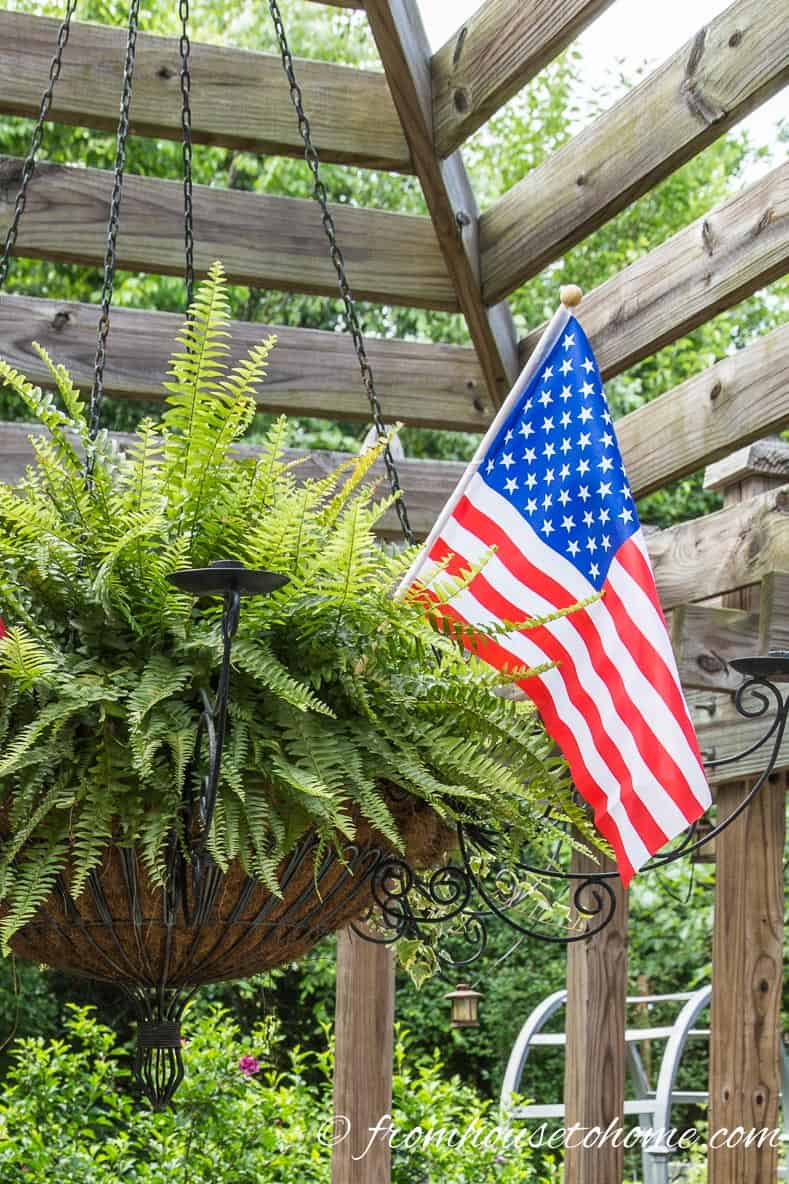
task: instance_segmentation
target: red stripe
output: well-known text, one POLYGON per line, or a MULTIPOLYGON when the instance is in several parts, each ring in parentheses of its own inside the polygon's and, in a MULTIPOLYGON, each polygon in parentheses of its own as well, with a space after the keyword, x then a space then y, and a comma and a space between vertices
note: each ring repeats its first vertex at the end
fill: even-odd
MULTIPOLYGON (((599 707, 593 698, 584 687, 572 656, 551 632, 548 627, 540 626, 529 631, 528 640, 534 642, 550 661, 557 662, 569 697, 587 721, 595 746, 614 777, 619 783, 622 804, 634 828, 651 853, 658 850, 668 841, 668 837, 644 804, 634 784, 633 776, 616 744, 605 729, 599 707)), ((518 622, 529 620, 529 616, 510 602, 489 583, 481 572, 473 579, 470 591, 497 619, 518 622)), ((431 558, 443 560, 446 554, 454 555, 445 569, 453 575, 459 575, 470 566, 469 560, 453 552, 441 538, 431 551, 431 558), (443 549, 438 553, 439 543, 443 549)), ((599 825, 598 810, 607 810, 607 803, 591 803, 595 808, 595 821, 599 825)), ((528 679, 519 684, 529 694, 534 679, 528 679)))
MULTIPOLYGON (((593 807, 596 824, 601 833, 615 851, 618 869, 623 883, 626 887, 634 873, 617 828, 607 811, 605 795, 587 768, 572 732, 563 722, 555 709, 551 695, 539 678, 531 678, 520 684, 535 703, 550 734, 561 747, 569 766, 575 784, 581 794, 593 807)), ((521 666, 522 662, 497 642, 483 637, 476 652, 486 662, 497 669, 503 669, 521 666)), ((460 622, 473 625, 453 605, 441 605, 441 612, 460 622)))
MULTIPOLYGON (((689 716, 685 699, 676 677, 661 655, 633 622, 631 616, 613 589, 609 588, 606 599, 620 607, 616 617, 617 630, 630 651, 639 655, 639 665, 650 672, 650 679, 666 702, 683 731, 691 751, 703 768, 696 734, 689 716)), ((665 624, 665 620, 659 600, 653 574, 638 546, 630 538, 619 550, 615 559, 638 585, 657 610, 660 620, 665 624)))
MULTIPOLYGON (((654 773, 689 822, 698 816, 698 802, 685 774, 628 692, 615 661, 607 652, 590 615, 584 609, 566 618, 583 640, 588 650, 593 668, 607 685, 618 714, 631 733, 643 761, 654 773)), ((516 579, 558 608, 571 607, 576 601, 558 582, 532 564, 506 533, 467 499, 461 499, 462 514, 457 514, 458 521, 487 546, 496 545, 498 558, 516 579)), ((644 638, 633 624, 625 607, 607 583, 604 587, 606 609, 622 642, 641 670, 649 670, 650 680, 673 714, 677 716, 677 700, 684 709, 682 694, 664 663, 660 662, 664 677, 659 681, 652 677, 653 662, 644 663, 644 638)), ((700 760, 693 730, 685 711, 684 719, 690 730, 683 726, 683 731, 691 746, 691 752, 700 760)), ((652 840, 637 827, 645 843, 654 851, 659 848, 650 846, 652 840)))

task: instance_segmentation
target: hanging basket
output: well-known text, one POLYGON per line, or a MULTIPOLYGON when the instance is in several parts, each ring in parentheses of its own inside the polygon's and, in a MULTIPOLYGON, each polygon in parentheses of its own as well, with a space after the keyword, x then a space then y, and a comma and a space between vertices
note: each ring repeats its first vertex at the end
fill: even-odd
MULTIPOLYGON (((69 892, 69 872, 58 878, 58 885, 34 919, 17 932, 10 945, 17 956, 80 976, 114 983, 131 990, 184 990, 211 982, 244 977, 296 960, 325 936, 366 912, 371 905, 370 880, 381 861, 394 853, 391 843, 357 814, 355 841, 343 840, 342 856, 334 849, 324 851, 316 863, 317 837, 309 831, 278 869, 281 897, 246 873, 239 862, 232 862, 225 873, 208 859, 209 866, 184 863, 167 886, 154 886, 135 849, 108 844, 102 861, 76 900, 69 892)), ((413 867, 436 866, 452 847, 453 834, 426 803, 387 787, 386 799, 404 842, 406 858, 413 867)))

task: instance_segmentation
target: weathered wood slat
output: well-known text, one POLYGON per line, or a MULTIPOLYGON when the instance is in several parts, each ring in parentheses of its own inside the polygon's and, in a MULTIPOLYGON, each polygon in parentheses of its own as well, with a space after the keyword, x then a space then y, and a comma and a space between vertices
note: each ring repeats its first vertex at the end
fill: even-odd
POLYGON ((505 398, 518 371, 517 342, 513 320, 506 303, 487 309, 481 297, 477 206, 459 153, 440 163, 434 147, 429 47, 416 0, 366 0, 366 11, 413 159, 440 246, 485 377, 491 399, 498 404, 505 398))
MULTIPOLYGON (((419 425, 480 430, 488 423, 490 407, 481 372, 473 350, 463 347, 369 338, 368 351, 386 419, 419 425)), ((233 358, 273 332, 278 343, 271 356, 268 377, 260 392, 261 410, 367 422, 370 414, 349 335, 324 331, 233 322, 233 358)), ((93 305, 0 295, 0 354, 35 382, 46 382, 48 375, 30 344, 36 340, 69 369, 76 383, 85 390, 91 387, 98 311, 93 305)), ((164 393, 161 385, 183 318, 175 314, 150 312, 118 307, 113 310, 105 381, 108 394, 133 398, 160 399, 164 393)))
POLYGON ((631 480, 640 497, 694 471, 743 444, 789 426, 789 328, 787 324, 621 419, 615 426, 631 480))
POLYGON ((612 0, 565 0, 561 5, 552 0, 486 0, 433 57, 432 69, 435 145, 440 156, 446 157, 457 148, 510 98, 554 58, 592 21, 610 4, 612 0))
MULTIPOLYGON (((222 261, 232 282, 333 296, 337 295, 337 282, 316 203, 308 200, 196 185, 193 198, 196 269, 204 275, 215 259, 222 261)), ((331 208, 356 296, 383 302, 455 310, 458 304, 429 218, 337 205, 331 208)), ((103 265, 112 176, 108 171, 39 163, 28 190, 28 200, 17 243, 18 254, 97 266, 103 265)), ((176 275, 183 271, 183 192, 180 182, 128 175, 124 183, 121 225, 118 240, 118 263, 121 268, 176 275)), ((4 237, 12 216, 22 161, 0 157, 0 238, 4 237)))
POLYGON ((699 601, 758 583, 771 571, 785 569, 789 546, 789 484, 702 518, 648 534, 647 541, 663 608, 672 608, 679 604, 699 601))
MULTIPOLYGON (((789 164, 784 164, 592 291, 582 302, 578 316, 592 343, 605 378, 617 374, 784 274, 789 267, 789 164)), ((535 345, 542 330, 534 330, 521 343, 521 355, 524 361, 535 345)))
MULTIPOLYGON (((705 761, 728 759, 746 751, 766 735, 773 718, 746 719, 737 713, 732 701, 731 692, 719 693, 711 691, 689 690, 687 695, 702 754, 705 761)), ((711 785, 722 785, 737 778, 758 776, 764 771, 770 754, 770 741, 744 758, 718 768, 708 768, 707 775, 711 785)), ((789 768, 789 733, 784 738, 779 751, 776 768, 789 768)))
MULTIPOLYGON (((279 56, 197 44, 192 44, 192 118, 194 141, 256 152, 302 156, 303 146, 279 56)), ((296 63, 313 136, 323 160, 412 172, 409 150, 383 74, 302 59, 296 63)), ((52 108, 53 120, 115 133, 126 34, 122 28, 74 22, 52 108)), ((0 10, 0 111, 16 115, 37 116, 56 42, 58 20, 0 10)), ((135 134, 173 139, 181 139, 180 63, 177 39, 139 34, 130 125, 135 134)))
MULTIPOLYGON (((397 463, 404 495, 407 499, 411 524, 416 535, 424 538, 435 521, 436 505, 443 505, 462 472, 463 466, 455 462, 425 462, 418 460, 402 460, 397 463)), ((28 436, 38 428, 26 423, 0 422, 0 480, 10 485, 19 481, 34 457, 28 436)), ((347 454, 330 451, 311 451, 290 449, 285 451, 289 460, 299 460, 297 475, 304 480, 326 475, 342 461, 347 459, 347 454)), ((391 510, 382 521, 381 534, 387 537, 399 537, 400 529, 395 512, 391 510)), ((384 467, 380 464, 372 470, 373 477, 380 480, 382 491, 388 489, 384 467)), ((114 433, 113 437, 121 448, 132 438, 122 433, 114 433)), ((254 446, 241 446, 238 453, 250 455, 256 451, 254 446)))
POLYGON ((759 636, 758 644, 754 651, 763 654, 772 649, 789 650, 789 554, 787 554, 782 565, 785 570, 777 570, 768 574, 761 584, 759 636))
POLYGON ((789 31, 784 0, 738 0, 698 33, 696 37, 573 140, 532 171, 483 215, 481 222, 484 299, 492 303, 505 296, 685 162, 789 81, 789 31))
POLYGON ((757 652, 759 636, 759 614, 742 610, 693 604, 677 606, 671 616, 671 638, 683 687, 716 691, 736 691, 743 678, 729 664, 732 659, 751 655, 757 652))
MULTIPOLYGON (((786 480, 789 476, 789 443, 776 436, 770 436, 730 453, 719 461, 708 466, 704 474, 704 489, 709 490, 721 490, 731 500, 739 500, 765 490, 764 482, 786 480)), ((776 356, 775 361, 786 390, 789 375, 776 356)))

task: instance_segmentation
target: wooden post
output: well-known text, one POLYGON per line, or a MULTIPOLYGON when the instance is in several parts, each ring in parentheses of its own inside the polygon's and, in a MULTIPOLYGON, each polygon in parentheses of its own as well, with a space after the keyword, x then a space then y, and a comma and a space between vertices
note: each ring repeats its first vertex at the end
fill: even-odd
MULTIPOLYGON (((611 1123, 621 1127, 623 1120, 626 1062, 625 1034, 627 983, 627 936, 628 902, 619 878, 610 882, 616 894, 616 912, 610 923, 590 940, 573 944, 568 948, 565 1089, 565 1125, 569 1130, 575 1122, 586 1129, 596 1127, 604 1133, 611 1123)), ((589 1147, 578 1146, 585 1132, 580 1131, 570 1137, 565 1156, 565 1184, 617 1184, 623 1179, 624 1151, 610 1139, 589 1147)), ((590 873, 615 870, 615 865, 609 861, 597 862, 577 852, 573 854, 572 871, 590 873)))
POLYGON ((388 1138, 372 1136, 381 1118, 392 1114, 394 995, 394 959, 390 948, 362 940, 349 926, 338 934, 335 1029, 336 1043, 334 1087, 334 1134, 337 1139, 332 1152, 332 1184, 389 1184, 391 1176, 391 1151, 388 1138))
MULTIPOLYGON (((716 842, 715 920, 713 942, 710 1068, 710 1124, 709 1184, 775 1184, 778 1151, 770 1139, 745 1144, 744 1133, 778 1127, 780 1034, 779 1025, 783 971, 783 863, 786 774, 777 774, 746 811, 716 842), (715 1146, 727 1130, 731 1145, 715 1146)), ((706 487, 722 489, 727 506, 785 482, 789 473, 789 447, 778 440, 762 441, 707 470, 706 487)), ((753 782, 741 780, 720 784, 717 795, 718 821, 728 817, 753 782)), ((723 605, 753 612, 760 608, 758 586, 725 596, 723 605)))

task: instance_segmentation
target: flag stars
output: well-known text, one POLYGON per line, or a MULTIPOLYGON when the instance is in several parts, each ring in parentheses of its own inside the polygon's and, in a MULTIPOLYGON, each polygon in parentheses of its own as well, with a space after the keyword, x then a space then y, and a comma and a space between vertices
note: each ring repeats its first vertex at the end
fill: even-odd
POLYGON ((533 489, 537 483, 537 476, 533 473, 529 473, 526 478, 526 485, 529 490, 533 489))
POLYGON ((578 418, 582 423, 586 423, 592 418, 593 412, 591 406, 583 406, 580 410, 578 418))
POLYGON ((591 446, 591 433, 581 433, 578 440, 578 447, 582 450, 586 449, 587 447, 591 446))
POLYGON ((541 530, 547 537, 554 532, 554 528, 551 519, 545 519, 542 525, 541 530))
POLYGON ((500 462, 509 472, 509 469, 515 462, 512 452, 508 452, 503 454, 501 458, 500 462))
POLYGON ((599 577, 600 573, 600 569, 596 563, 592 563, 590 566, 590 575, 592 579, 596 581, 599 577))
POLYGON ((505 484, 505 489, 508 494, 512 494, 519 489, 517 480, 513 477, 506 479, 505 484))
POLYGON ((606 497, 611 495, 611 482, 601 482, 597 490, 599 497, 606 497))
POLYGON ((618 516, 622 521, 626 525, 630 523, 633 518, 633 512, 625 506, 618 516))
POLYGON ((547 407, 549 405, 553 402, 553 398, 549 390, 542 391, 538 400, 543 407, 547 407))
POLYGON ((558 495, 558 499, 562 506, 566 506, 570 502, 571 498, 569 491, 563 488, 558 495))
POLYGON ((580 547, 577 541, 573 540, 569 540, 567 546, 568 551, 571 556, 575 557, 579 554, 580 547))
POLYGON ((608 523, 610 519, 610 512, 607 508, 603 507, 600 511, 598 518, 599 524, 604 525, 608 523))
POLYGON ((549 510, 552 506, 552 496, 550 493, 546 493, 543 499, 542 506, 543 510, 549 510))
POLYGON ((544 479, 547 484, 551 484, 555 479, 555 470, 552 468, 546 470, 544 479))
POLYGON ((542 427, 545 432, 553 431, 554 427, 554 421, 552 417, 544 418, 542 427))
MULTIPOLYGON (((614 440, 611 434, 607 431, 603 433, 600 443, 601 442, 605 448, 610 448, 613 446, 614 440)), ((610 423, 610 416, 609 421, 610 423)))
POLYGON ((561 372, 564 377, 573 370, 573 365, 569 358, 565 358, 562 363, 560 367, 561 372))
POLYGON ((583 476, 587 474, 590 470, 590 462, 582 457, 579 461, 576 472, 579 476, 583 476))
POLYGON ((591 553, 595 553, 597 549, 597 543, 594 537, 590 536, 586 542, 586 546, 587 550, 591 553))
POLYGON ((580 390, 584 398, 588 398, 594 391, 594 387, 592 383, 585 381, 581 386, 580 390))
POLYGON ((537 512, 538 505, 536 500, 532 498, 528 498, 526 505, 526 511, 531 515, 537 512))
POLYGON ((565 463, 561 467, 559 476, 561 481, 565 481, 569 478, 571 471, 569 465, 565 463))
POLYGON ((556 450, 554 445, 549 440, 546 444, 543 450, 543 456, 549 460, 553 458, 555 454, 556 450))
POLYGON ((578 489, 578 496, 584 503, 589 500, 591 495, 588 486, 584 485, 580 485, 578 489))
POLYGON ((620 491, 622 496, 628 500, 632 500, 632 494, 630 489, 627 483, 625 483, 620 491))
POLYGON ((534 463, 536 459, 536 450, 533 448, 526 448, 523 455, 523 459, 530 464, 534 463))
POLYGON ((606 407, 602 414, 602 418, 606 424, 610 425, 612 422, 612 418, 609 411, 606 407))
POLYGON ((565 515, 562 519, 562 527, 568 532, 575 529, 575 523, 573 517, 570 515, 565 515))
POLYGON ((572 391, 569 385, 564 385, 561 390, 560 395, 561 400, 565 403, 572 398, 572 391))
POLYGON ((587 527, 591 527, 594 523, 594 514, 588 510, 584 512, 583 519, 584 525, 587 527))
POLYGON ((530 436, 534 434, 534 426, 529 422, 523 421, 519 428, 519 432, 527 441, 530 436))
POLYGON ((507 431, 505 438, 505 443, 509 443, 513 438, 513 434, 514 434, 512 429, 507 431))
POLYGON ((584 369, 587 374, 594 370, 594 363, 591 359, 587 357, 582 364, 582 368, 584 369))
POLYGON ((604 535, 601 540, 601 545, 603 549, 606 553, 610 550, 612 545, 611 543, 610 536, 604 535))
POLYGON ((495 461, 491 457, 487 463, 486 470, 488 474, 492 473, 495 466, 495 461))
POLYGON ((574 333, 569 333, 564 336, 563 341, 563 348, 566 350, 570 349, 575 343, 575 337, 574 333))
POLYGON ((562 428, 566 428, 570 425, 572 417, 569 411, 565 410, 562 414, 560 418, 560 423, 562 428))
POLYGON ((560 451, 564 454, 571 450, 572 447, 570 439, 568 437, 564 437, 560 446, 560 451))
POLYGON ((553 377, 553 366, 547 366, 542 375, 542 381, 546 382, 553 377))
POLYGON ((613 466, 613 462, 611 458, 603 455, 598 465, 598 469, 599 467, 603 473, 609 472, 613 466))

